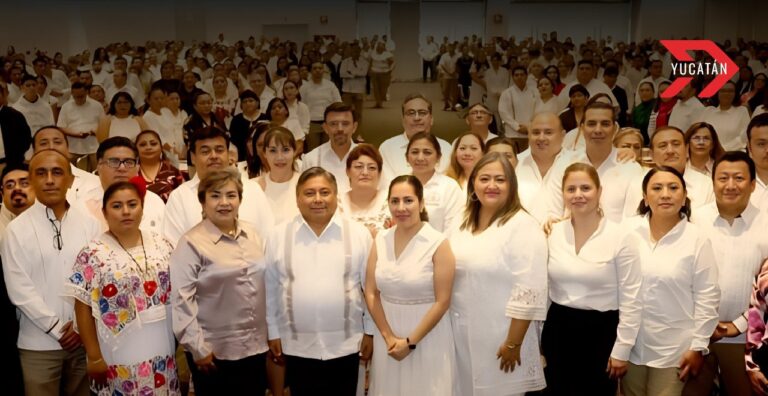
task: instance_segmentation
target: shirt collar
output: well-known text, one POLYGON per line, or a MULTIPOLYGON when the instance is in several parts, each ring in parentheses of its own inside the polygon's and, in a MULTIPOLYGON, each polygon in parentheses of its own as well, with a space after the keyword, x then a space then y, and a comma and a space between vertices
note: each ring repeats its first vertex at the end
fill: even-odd
POLYGON ((296 216, 300 226, 313 236, 318 239, 320 239, 327 234, 330 229, 335 228, 341 230, 342 226, 342 220, 340 216, 338 208, 322 232, 318 236, 311 227, 301 215, 296 216))
POLYGON ((220 240, 225 238, 233 240, 238 240, 241 236, 248 239, 248 233, 242 227, 240 222, 238 221, 234 237, 224 233, 215 225, 208 219, 203 219, 202 228, 206 236, 210 239, 212 243, 217 244, 220 240))

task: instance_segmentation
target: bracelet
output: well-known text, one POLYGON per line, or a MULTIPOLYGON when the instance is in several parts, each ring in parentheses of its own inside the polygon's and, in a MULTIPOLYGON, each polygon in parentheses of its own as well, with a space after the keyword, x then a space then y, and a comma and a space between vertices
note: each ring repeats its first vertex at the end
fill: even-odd
POLYGON ((101 362, 103 362, 103 357, 96 360, 90 361, 88 361, 88 363, 93 364, 101 362))
POLYGON ((505 344, 505 347, 510 350, 513 350, 521 346, 521 344, 505 344))

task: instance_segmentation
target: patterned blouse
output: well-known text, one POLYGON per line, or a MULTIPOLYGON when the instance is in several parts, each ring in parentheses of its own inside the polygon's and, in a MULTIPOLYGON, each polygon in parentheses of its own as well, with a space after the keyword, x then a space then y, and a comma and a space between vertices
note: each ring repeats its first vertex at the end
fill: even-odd
POLYGON ((747 371, 759 371, 768 372, 768 356, 766 342, 768 335, 766 331, 766 324, 768 324, 768 260, 763 264, 754 284, 748 315, 748 327, 746 339, 746 354, 745 359, 747 371))
POLYGON ((185 181, 185 178, 182 172, 167 161, 162 161, 161 166, 154 180, 149 180, 142 170, 140 169, 141 175, 147 183, 147 189, 155 193, 162 198, 162 200, 166 203, 171 192, 185 181))

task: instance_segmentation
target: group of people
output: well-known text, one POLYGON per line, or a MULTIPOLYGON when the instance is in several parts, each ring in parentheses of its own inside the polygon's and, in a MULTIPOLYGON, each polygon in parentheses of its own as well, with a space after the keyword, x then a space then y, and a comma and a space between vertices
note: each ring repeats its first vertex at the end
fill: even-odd
MULTIPOLYGON (((162 78, 150 84, 143 116, 139 117, 131 91, 116 92, 110 107, 126 117, 101 118, 93 131, 93 175, 72 164, 88 168, 89 153, 72 152, 81 115, 66 116, 65 108, 92 101, 75 95, 85 83, 72 84, 72 99, 63 103, 58 125, 33 125, 25 113, 3 107, 0 112, 6 160, 0 179, 4 199, 0 213, 0 246, 6 301, 3 315, 19 327, 4 326, 9 392, 32 394, 182 394, 187 366, 195 394, 283 394, 287 387, 292 395, 522 395, 532 391, 550 395, 615 395, 619 384, 624 395, 708 395, 718 389, 728 395, 768 394, 765 325, 768 242, 760 232, 768 223, 768 114, 757 114, 733 136, 713 122, 693 122, 685 129, 658 123, 647 135, 619 127, 623 113, 607 93, 585 104, 571 129, 556 108, 539 108, 517 130, 520 136, 492 133, 495 109, 481 101, 466 106, 467 131, 450 143, 435 135, 432 102, 422 94, 408 94, 401 105, 403 131, 378 146, 355 142, 360 117, 356 107, 337 98, 308 108, 310 136, 290 114, 308 96, 288 78, 282 83, 285 99, 271 99, 262 118, 260 93, 249 88, 238 93, 242 112, 228 116, 214 108, 230 82, 211 72, 212 93, 197 90, 191 97, 191 116, 163 131, 170 102, 180 110, 186 92, 162 78), (311 139, 313 124, 325 138, 311 139)), ((325 92, 324 67, 312 68, 325 92)), ((261 85, 264 74, 255 70, 252 83, 261 85)), ((11 95, 2 82, 2 101, 11 95)))

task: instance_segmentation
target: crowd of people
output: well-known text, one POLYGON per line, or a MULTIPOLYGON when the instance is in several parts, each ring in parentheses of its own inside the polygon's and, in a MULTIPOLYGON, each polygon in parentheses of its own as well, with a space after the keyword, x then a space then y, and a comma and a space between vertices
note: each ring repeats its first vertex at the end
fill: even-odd
POLYGON ((667 86, 669 54, 657 44, 589 40, 578 48, 552 33, 540 41, 494 40, 485 45, 476 37, 440 48, 431 37, 421 51, 425 72, 439 71, 447 111, 454 110, 456 97, 464 99, 467 130, 450 143, 435 135, 432 101, 420 92, 407 95, 400 104, 403 131, 376 147, 361 141, 358 128, 369 83, 376 108, 385 103, 394 60, 394 43, 385 37, 344 43, 319 38, 298 48, 291 42, 256 40, 185 45, 182 41, 134 47, 121 43, 70 57, 37 55, 29 68, 24 56, 9 49, 0 83, 1 166, 0 251, 3 274, 3 341, 9 394, 82 395, 222 394, 323 395, 617 395, 768 395, 766 329, 768 239, 761 233, 768 224, 768 120, 765 90, 766 45, 738 41, 735 59, 743 70, 704 107, 695 94, 705 81, 695 81, 673 100, 657 97, 667 86))

